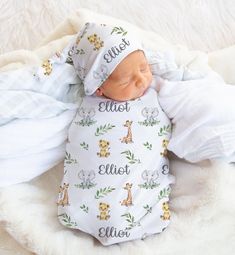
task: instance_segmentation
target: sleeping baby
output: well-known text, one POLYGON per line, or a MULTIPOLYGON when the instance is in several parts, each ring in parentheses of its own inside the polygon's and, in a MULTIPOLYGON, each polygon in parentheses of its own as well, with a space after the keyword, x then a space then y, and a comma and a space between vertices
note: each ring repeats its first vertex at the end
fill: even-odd
POLYGON ((88 233, 96 238, 104 245, 108 245, 138 239, 143 239, 148 236, 162 232, 168 225, 170 221, 169 196, 174 177, 169 174, 169 163, 167 157, 167 147, 171 134, 171 125, 170 121, 159 105, 156 89, 159 84, 153 77, 149 64, 141 45, 130 32, 120 27, 110 26, 102 24, 87 23, 81 31, 72 47, 73 53, 71 57, 77 73, 83 83, 85 94, 73 122, 70 126, 64 166, 64 174, 58 198, 58 218, 63 225, 88 233))

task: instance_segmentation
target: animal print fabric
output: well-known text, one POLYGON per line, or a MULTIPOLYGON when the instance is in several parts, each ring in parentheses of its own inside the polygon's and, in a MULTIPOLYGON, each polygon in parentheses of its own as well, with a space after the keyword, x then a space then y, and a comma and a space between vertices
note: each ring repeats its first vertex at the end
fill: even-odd
POLYGON ((60 188, 58 200, 58 217, 61 223, 67 227, 77 229, 90 234, 96 238, 104 245, 109 245, 131 240, 145 238, 146 236, 162 232, 169 225, 170 215, 168 202, 170 191, 170 184, 175 180, 169 173, 169 163, 167 157, 167 146, 171 131, 170 121, 160 107, 158 102, 156 90, 150 88, 141 98, 124 102, 117 102, 106 98, 86 95, 69 130, 69 136, 66 148, 66 157, 64 163, 64 176, 60 188))
POLYGON ((139 50, 143 50, 142 46, 135 34, 123 27, 117 25, 113 26, 113 25, 90 23, 86 23, 78 34, 76 40, 70 49, 69 54, 73 62, 76 72, 84 85, 84 91, 86 95, 92 95, 104 82, 122 60, 132 52, 139 50))

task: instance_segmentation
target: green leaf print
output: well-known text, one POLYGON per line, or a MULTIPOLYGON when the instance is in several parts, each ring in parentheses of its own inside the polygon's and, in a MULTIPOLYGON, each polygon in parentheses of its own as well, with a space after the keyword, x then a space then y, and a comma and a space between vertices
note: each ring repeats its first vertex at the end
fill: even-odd
POLYGON ((73 122, 77 125, 85 126, 89 126, 95 124, 96 122, 96 121, 91 119, 89 120, 85 120, 83 119, 78 122, 76 121, 77 122, 73 122))
POLYGON ((141 220, 148 214, 152 213, 152 207, 148 206, 150 205, 146 205, 142 207, 146 210, 146 213, 140 218, 138 222, 139 222, 140 225, 141 220))
POLYGON ((65 224, 65 226, 70 227, 76 227, 77 225, 78 224, 74 221, 71 221, 70 215, 69 217, 66 213, 62 214, 57 216, 62 218, 61 219, 65 224))
POLYGON ((107 195, 114 190, 115 190, 115 188, 111 188, 110 186, 108 187, 106 187, 102 189, 101 187, 100 189, 96 191, 95 199, 103 198, 103 197, 107 195))
POLYGON ((144 184, 139 184, 138 186, 141 188, 148 189, 152 189, 156 188, 161 184, 154 182, 156 183, 149 183, 145 182, 144 184))
POLYGON ((152 150, 152 144, 151 144, 148 142, 147 142, 143 144, 147 149, 152 150))
POLYGON ((121 217, 125 217, 125 220, 129 223, 131 223, 127 225, 129 226, 124 229, 129 230, 136 226, 140 226, 140 222, 138 221, 139 222, 135 222, 134 215, 133 217, 130 213, 126 213, 122 215, 121 216, 121 217))
POLYGON ((158 133, 158 136, 161 136, 166 135, 170 133, 171 133, 171 126, 169 125, 165 126, 165 125, 162 127, 161 127, 158 133))
POLYGON ((82 49, 78 50, 80 49, 77 49, 76 54, 80 55, 84 55, 85 53, 86 52, 82 49))
POLYGON ((118 34, 122 34, 122 36, 125 36, 127 34, 127 30, 126 32, 121 26, 117 27, 114 27, 111 33, 112 34, 114 33, 118 34))
POLYGON ((65 161, 64 159, 65 164, 77 164, 77 160, 76 159, 72 159, 71 156, 71 154, 66 151, 65 156, 65 161))
POLYGON ((148 126, 152 126, 156 125, 160 123, 160 121, 156 120, 150 120, 152 121, 145 120, 143 121, 139 121, 137 122, 141 125, 148 126))
POLYGON ((87 183, 83 183, 83 182, 79 184, 75 184, 73 185, 77 188, 85 189, 89 189, 92 188, 96 186, 96 183, 90 183, 92 182, 87 183))
POLYGON ((79 207, 85 212, 88 213, 88 207, 83 204, 82 206, 79 207))
POLYGON ((134 153, 132 153, 130 152, 132 151, 129 150, 121 152, 121 154, 125 154, 127 159, 128 159, 130 164, 141 163, 141 161, 140 160, 135 158, 134 153))
POLYGON ((103 127, 102 124, 99 128, 98 126, 95 133, 95 137, 96 136, 102 135, 106 133, 110 130, 116 126, 109 124, 105 124, 103 127))
POLYGON ((148 213, 152 213, 152 207, 151 207, 148 205, 142 207, 145 209, 147 210, 145 211, 147 211, 145 215, 150 214, 148 213))
POLYGON ((170 194, 171 190, 171 188, 169 187, 167 188, 165 188, 162 190, 160 192, 157 199, 157 204, 161 199, 165 198, 168 198, 170 194))
POLYGON ((83 149, 88 150, 89 145, 84 142, 82 143, 80 143, 80 145, 83 149))

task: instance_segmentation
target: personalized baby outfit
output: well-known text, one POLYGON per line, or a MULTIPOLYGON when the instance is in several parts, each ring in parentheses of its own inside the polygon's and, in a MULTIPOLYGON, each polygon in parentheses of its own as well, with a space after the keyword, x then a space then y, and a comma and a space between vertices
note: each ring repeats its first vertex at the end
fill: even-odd
POLYGON ((118 26, 109 26, 104 24, 86 23, 85 25, 79 34, 74 44, 71 48, 70 52, 76 72, 84 84, 85 94, 88 95, 92 95, 103 83, 114 70, 119 63, 130 53, 137 50, 143 50, 141 45, 135 37, 128 31, 122 27, 118 26))
POLYGON ((64 176, 60 188, 58 200, 58 218, 63 225, 88 233, 96 238, 104 245, 108 245, 136 239, 144 238, 149 235, 162 232, 169 223, 170 217, 169 204, 170 185, 173 181, 173 177, 169 173, 169 163, 167 157, 167 146, 171 132, 171 126, 170 121, 159 105, 156 91, 152 88, 148 89, 143 96, 134 100, 119 102, 103 97, 95 97, 94 93, 108 77, 119 63, 129 54, 136 50, 142 50, 141 46, 135 38, 126 30, 119 26, 109 26, 102 24, 87 23, 81 31, 70 51, 75 68, 84 85, 85 95, 69 130, 68 142, 66 146, 66 155, 64 163, 64 176))
POLYGON ((60 188, 58 214, 61 223, 68 227, 79 229, 94 236, 104 245, 108 245, 125 241, 142 238, 148 235, 162 232, 169 223, 170 213, 168 204, 170 189, 169 185, 173 180, 169 173, 169 164, 166 156, 171 127, 169 120, 159 106, 155 90, 151 88, 142 97, 132 101, 118 102, 101 97, 85 96, 69 131, 69 141, 66 147, 66 156, 64 166, 64 177, 60 188))

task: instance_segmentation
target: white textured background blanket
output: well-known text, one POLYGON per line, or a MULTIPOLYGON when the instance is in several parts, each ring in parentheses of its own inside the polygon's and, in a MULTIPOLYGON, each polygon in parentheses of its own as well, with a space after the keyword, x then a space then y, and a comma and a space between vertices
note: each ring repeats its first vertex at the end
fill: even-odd
POLYGON ((62 21, 68 15, 74 10, 81 7, 88 8, 97 12, 125 20, 135 24, 144 29, 153 31, 161 34, 164 38, 173 43, 188 45, 188 48, 206 51, 210 51, 223 48, 234 44, 235 40, 235 5, 233 0, 168 0, 164 1, 156 0, 136 0, 121 0, 117 1, 113 0, 102 0, 98 1, 92 0, 38 0, 34 1, 26 0, 21 1, 13 0, 1 0, 0 5, 1 14, 0 19, 1 23, 0 32, 1 36, 0 53, 17 49, 24 48, 31 49, 38 45, 40 41, 62 21))
MULTIPOLYGON (((172 200, 173 216, 171 228, 162 235, 156 238, 150 238, 144 242, 134 242, 126 245, 103 249, 95 244, 85 236, 64 229, 56 223, 54 202, 61 173, 61 165, 49 172, 38 180, 31 182, 30 186, 24 185, 17 187, 17 192, 13 189, 5 190, 1 197, 1 205, 4 205, 5 221, 1 221, 0 238, 0 254, 5 255, 22 254, 20 255, 32 254, 29 250, 33 251, 37 254, 48 255, 99 254, 143 254, 159 254, 177 255, 182 253, 195 255, 200 254, 206 255, 215 254, 229 255, 233 253, 235 248, 235 234, 234 227, 235 201, 233 197, 235 184, 235 169, 215 162, 212 167, 207 161, 197 165, 188 164, 177 159, 174 163, 173 171, 177 173, 177 185, 175 186, 172 200), (19 245, 24 245, 25 249, 19 245)), ((156 0, 137 1, 111 0, 59 0, 37 1, 25 0, 21 1, 13 0, 0 0, 0 32, 1 36, 0 47, 0 54, 23 48, 28 49, 33 49, 40 45, 41 40, 57 27, 60 22, 73 11, 80 7, 88 8, 94 11, 128 21, 146 30, 154 31, 173 44, 183 44, 192 49, 208 52, 235 45, 235 4, 233 0, 168 0, 164 1, 156 0)))

